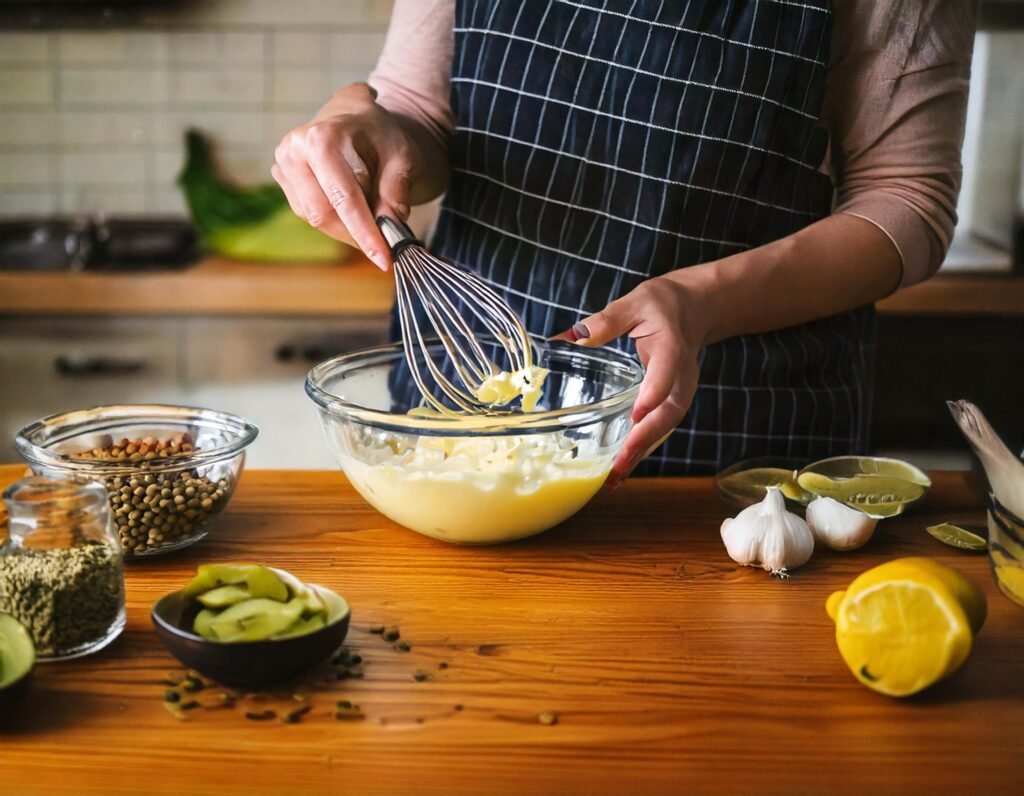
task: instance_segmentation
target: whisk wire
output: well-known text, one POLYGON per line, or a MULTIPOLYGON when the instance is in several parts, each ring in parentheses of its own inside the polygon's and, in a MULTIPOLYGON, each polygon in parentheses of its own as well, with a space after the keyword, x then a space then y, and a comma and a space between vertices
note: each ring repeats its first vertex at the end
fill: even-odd
POLYGON ((393 252, 397 304, 405 357, 415 384, 427 404, 439 412, 451 414, 453 409, 436 394, 435 388, 456 408, 464 412, 478 413, 494 411, 477 397, 483 382, 502 370, 487 353, 471 322, 475 320, 489 338, 493 338, 515 372, 531 367, 533 360, 532 343, 521 320, 496 291, 481 278, 427 252, 405 224, 382 215, 377 221, 393 252), (461 384, 456 384, 445 373, 432 353, 434 342, 423 334, 427 325, 440 343, 451 367, 461 384))

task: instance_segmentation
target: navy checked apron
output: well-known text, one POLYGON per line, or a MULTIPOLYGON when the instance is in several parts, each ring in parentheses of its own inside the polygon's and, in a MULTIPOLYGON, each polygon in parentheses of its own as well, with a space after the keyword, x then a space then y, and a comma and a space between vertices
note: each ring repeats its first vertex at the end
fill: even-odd
MULTIPOLYGON (((545 337, 560 333, 651 277, 753 248, 790 234, 831 213, 832 181, 820 171, 829 138, 818 122, 827 73, 831 20, 828 0, 696 0, 689 2, 642 0, 456 0, 451 99, 456 125, 451 154, 453 175, 431 246, 438 254, 475 271, 505 295, 531 332, 545 337)), ((704 350, 699 387, 684 423, 636 471, 643 474, 708 474, 741 459, 769 455, 808 460, 865 450, 872 366, 873 310, 868 307, 808 324, 727 340, 704 350)), ((625 338, 615 345, 632 350, 625 338)))

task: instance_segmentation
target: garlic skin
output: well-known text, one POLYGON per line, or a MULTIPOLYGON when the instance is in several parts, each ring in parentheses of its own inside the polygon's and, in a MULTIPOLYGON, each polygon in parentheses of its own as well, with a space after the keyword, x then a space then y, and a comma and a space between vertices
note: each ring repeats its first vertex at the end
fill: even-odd
POLYGON ((806 520, 816 539, 831 549, 838 551, 854 550, 865 544, 873 535, 878 519, 829 497, 818 497, 806 507, 806 520))
POLYGON ((721 527, 721 535, 727 551, 731 558, 738 563, 747 566, 760 566, 772 574, 784 578, 789 576, 787 570, 801 566, 810 558, 814 548, 814 535, 804 520, 786 510, 784 498, 778 487, 768 487, 764 500, 743 510, 734 518, 725 520, 721 527))

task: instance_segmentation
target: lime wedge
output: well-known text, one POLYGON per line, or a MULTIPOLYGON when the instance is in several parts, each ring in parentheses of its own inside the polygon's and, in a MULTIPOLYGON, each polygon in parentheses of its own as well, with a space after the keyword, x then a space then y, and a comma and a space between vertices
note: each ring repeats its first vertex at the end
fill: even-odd
POLYGON ((927 527, 927 532, 941 542, 947 545, 961 549, 973 551, 983 551, 987 549, 987 543, 986 539, 977 534, 950 523, 943 523, 938 525, 927 527))
POLYGON ((794 471, 773 467, 758 467, 725 475, 719 478, 717 484, 720 494, 726 501, 742 506, 752 505, 764 499, 768 486, 779 486, 785 497, 795 500, 801 500, 801 496, 806 494, 794 480, 794 471))
POLYGON ((863 474, 845 478, 832 478, 821 473, 805 471, 799 475, 797 481, 800 487, 818 496, 830 497, 877 518, 885 518, 899 515, 907 505, 919 499, 925 492, 925 486, 890 476, 871 474, 863 474))

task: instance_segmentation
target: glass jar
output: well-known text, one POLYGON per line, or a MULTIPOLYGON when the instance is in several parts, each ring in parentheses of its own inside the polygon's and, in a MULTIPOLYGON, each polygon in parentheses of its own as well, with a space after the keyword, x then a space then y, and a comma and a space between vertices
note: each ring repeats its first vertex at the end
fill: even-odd
POLYGON ((26 627, 33 638, 40 662, 82 657, 105 647, 119 635, 126 624, 122 549, 112 521, 105 485, 98 482, 78 479, 52 479, 34 475, 12 484, 2 495, 8 510, 8 539, 0 548, 0 612, 10 613, 26 627))

